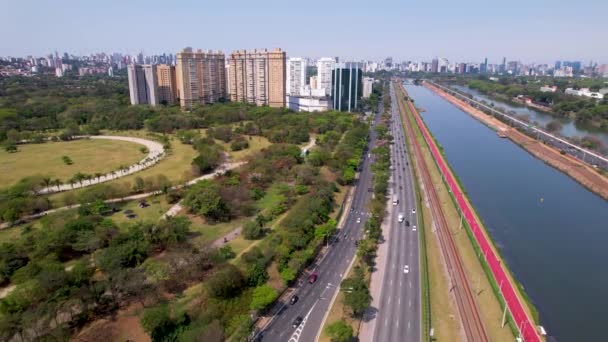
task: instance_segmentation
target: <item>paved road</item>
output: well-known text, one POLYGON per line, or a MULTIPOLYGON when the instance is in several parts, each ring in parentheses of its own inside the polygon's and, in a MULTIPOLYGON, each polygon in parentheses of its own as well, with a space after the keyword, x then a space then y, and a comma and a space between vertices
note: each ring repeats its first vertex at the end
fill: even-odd
MULTIPOLYGON (((299 297, 299 301, 293 305, 286 304, 272 322, 268 324, 259 336, 261 341, 302 342, 315 341, 323 322, 326 313, 330 308, 330 303, 334 295, 338 290, 344 274, 351 263, 356 251, 355 241, 361 239, 363 235, 363 228, 368 216, 367 206, 372 193, 367 190, 372 187, 372 176, 370 168, 370 158, 365 154, 351 204, 351 209, 345 213, 346 217, 343 225, 338 234, 338 239, 331 247, 323 259, 310 267, 312 273, 316 273, 319 279, 313 284, 309 284, 305 278, 295 285, 296 289, 293 293, 299 297), (300 326, 294 328, 292 324, 297 316, 305 319, 300 326)), ((372 128, 368 148, 368 152, 376 141, 375 133, 372 128)), ((377 114, 375 120, 380 119, 377 114)))
POLYGON ((391 85, 391 114, 392 118, 391 131, 394 138, 394 144, 391 149, 391 163, 393 170, 391 178, 391 200, 388 220, 390 235, 387 260, 385 265, 378 265, 379 269, 383 268, 384 276, 382 283, 380 303, 374 326, 373 341, 384 342, 396 341, 417 342, 421 339, 420 279, 419 264, 419 244, 417 224, 416 204, 411 166, 408 161, 404 132, 392 84, 391 85), (397 222, 400 214, 404 216, 404 222, 397 222))

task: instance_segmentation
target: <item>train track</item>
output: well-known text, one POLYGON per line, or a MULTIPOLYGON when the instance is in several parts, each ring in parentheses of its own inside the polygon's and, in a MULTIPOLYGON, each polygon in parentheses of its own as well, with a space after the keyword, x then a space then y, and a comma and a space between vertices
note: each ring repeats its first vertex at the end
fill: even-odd
MULTIPOLYGON (((483 342, 489 340, 482 322, 476 302, 469 282, 467 277, 447 222, 437 193, 430 175, 428 167, 425 163, 421 148, 415 136, 414 130, 410 121, 408 119, 402 98, 397 100, 402 118, 406 128, 407 136, 411 143, 416 161, 429 202, 432 214, 435 220, 441 250, 444 257, 450 278, 450 291, 453 291, 455 297, 463 328, 467 341, 483 342)), ((400 84, 396 89, 396 94, 405 94, 405 91, 400 84)), ((409 101, 410 110, 415 110, 409 101)))

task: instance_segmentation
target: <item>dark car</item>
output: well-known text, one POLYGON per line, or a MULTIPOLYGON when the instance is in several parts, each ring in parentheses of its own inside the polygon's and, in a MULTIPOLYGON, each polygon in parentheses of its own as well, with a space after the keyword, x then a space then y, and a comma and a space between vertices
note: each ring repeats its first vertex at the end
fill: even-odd
POLYGON ((315 273, 311 274, 313 275, 310 275, 308 282, 311 284, 315 283, 318 277, 319 276, 315 273))
POLYGON ((356 247, 357 246, 359 245, 359 240, 357 240, 354 242, 356 247))
POLYGON ((295 296, 292 296, 290 300, 290 304, 293 305, 299 300, 299 297, 297 295, 293 295, 295 296))
POLYGON ((409 220, 408 222, 406 219, 405 224, 406 226, 410 226, 409 220))
POLYGON ((297 316, 293 322, 293 327, 296 328, 302 323, 303 319, 301 316, 297 316))

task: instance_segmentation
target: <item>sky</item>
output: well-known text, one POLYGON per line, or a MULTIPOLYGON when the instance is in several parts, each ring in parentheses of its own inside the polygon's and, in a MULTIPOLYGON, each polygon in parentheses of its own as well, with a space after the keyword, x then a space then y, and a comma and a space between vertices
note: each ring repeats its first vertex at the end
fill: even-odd
POLYGON ((98 52, 119 52, 133 54, 142 51, 146 54, 175 53, 187 46, 228 52, 238 49, 267 48, 281 47, 290 57, 305 56, 311 57, 338 56, 344 59, 366 59, 379 60, 391 55, 396 61, 411 60, 431 60, 434 56, 446 57, 451 61, 478 62, 487 56, 490 63, 500 63, 503 57, 524 62, 552 63, 556 60, 578 60, 608 63, 608 0, 458 0, 307 0, 303 1, 283 0, 163 0, 0 0, 0 8, 3 13, 0 22, 0 56, 40 56, 56 51, 80 55, 98 52))

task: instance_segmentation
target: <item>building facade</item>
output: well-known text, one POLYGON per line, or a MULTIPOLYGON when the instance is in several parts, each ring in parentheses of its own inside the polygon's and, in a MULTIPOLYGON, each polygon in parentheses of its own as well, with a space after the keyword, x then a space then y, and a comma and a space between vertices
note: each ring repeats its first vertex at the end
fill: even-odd
POLYGON ((336 63, 335 58, 329 58, 325 57, 317 60, 316 65, 317 63, 317 89, 325 89, 327 95, 331 95, 332 87, 332 75, 334 67, 336 63))
POLYGON ((172 105, 178 101, 177 91, 176 70, 175 66, 165 64, 157 65, 157 72, 159 104, 172 105))
POLYGON ((351 62, 346 62, 344 63, 337 63, 334 68, 332 74, 332 104, 334 110, 343 111, 355 111, 358 107, 362 94, 362 67, 361 63, 351 62))
POLYGON ((368 98, 370 97, 373 90, 373 87, 374 79, 369 77, 364 77, 362 81, 363 86, 362 97, 364 98, 368 98))
POLYGON ((328 97, 314 97, 292 96, 287 96, 287 104, 288 108, 294 111, 299 112, 320 112, 329 110, 331 107, 331 103, 328 97))
POLYGON ((159 102, 157 86, 157 73, 155 65, 132 65, 134 64, 128 66, 128 71, 127 69, 131 105, 141 105, 148 104, 146 105, 156 106, 159 102))
POLYGON ((216 52, 210 51, 204 52, 199 49, 195 52, 190 48, 186 48, 176 55, 176 74, 177 92, 182 108, 190 108, 196 104, 207 104, 225 101, 227 97, 225 66, 225 57, 224 53, 220 51, 216 52))
POLYGON ((296 96, 300 95, 300 89, 306 85, 307 65, 307 61, 302 58, 289 58, 287 61, 287 66, 286 89, 287 95, 296 96))
POLYGON ((258 105, 267 105, 273 107, 286 107, 286 53, 280 49, 276 49, 271 51, 265 50, 255 50, 248 52, 245 50, 236 51, 230 54, 228 62, 230 91, 229 89, 231 101, 238 102, 246 102, 258 105))

